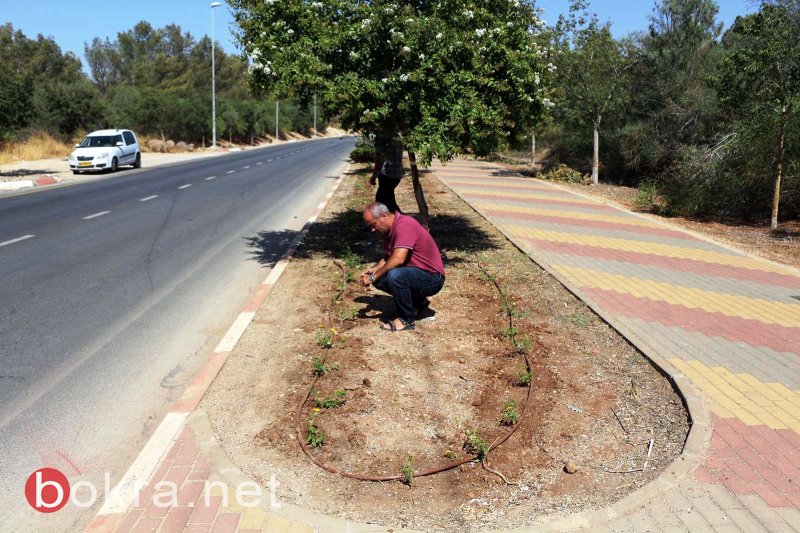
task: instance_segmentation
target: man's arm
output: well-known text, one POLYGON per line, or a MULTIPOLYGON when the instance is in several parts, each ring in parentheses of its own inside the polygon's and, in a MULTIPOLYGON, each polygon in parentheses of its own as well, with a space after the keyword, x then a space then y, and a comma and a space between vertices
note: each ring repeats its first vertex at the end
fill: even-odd
POLYGON ((406 263, 410 250, 406 248, 395 248, 391 256, 386 259, 382 259, 378 264, 371 268, 366 270, 362 275, 360 281, 362 285, 367 286, 371 284, 382 276, 391 269, 401 266, 406 263), (373 276, 373 281, 370 281, 369 276, 373 276))
POLYGON ((378 174, 384 162, 384 158, 383 154, 376 150, 375 159, 375 165, 369 182, 373 187, 376 183, 378 174))

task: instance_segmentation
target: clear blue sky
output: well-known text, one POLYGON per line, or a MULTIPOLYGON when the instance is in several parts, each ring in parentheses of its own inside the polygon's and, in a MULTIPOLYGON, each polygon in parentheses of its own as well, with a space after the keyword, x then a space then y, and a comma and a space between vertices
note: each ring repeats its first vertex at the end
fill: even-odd
MULTIPOLYGON (((10 23, 31 39, 40 34, 53 37, 63 51, 71 51, 83 61, 84 42, 90 42, 95 37, 115 39, 118 32, 129 30, 141 19, 158 28, 174 22, 185 32, 189 32, 197 39, 211 33, 211 15, 210 0, 134 0, 124 1, 72 0, 0 0, 0 23, 10 23)), ((650 0, 590 0, 591 10, 597 13, 600 19, 612 21, 612 32, 619 37, 634 31, 646 30, 654 2, 650 0)), ((227 53, 238 53, 230 30, 233 20, 227 4, 223 2, 215 11, 215 37, 227 53)), ((720 8, 719 19, 728 28, 737 16, 756 11, 758 0, 717 0, 720 8)), ((569 0, 537 0, 537 5, 544 9, 544 19, 550 24, 555 23, 559 14, 568 10, 569 0)))

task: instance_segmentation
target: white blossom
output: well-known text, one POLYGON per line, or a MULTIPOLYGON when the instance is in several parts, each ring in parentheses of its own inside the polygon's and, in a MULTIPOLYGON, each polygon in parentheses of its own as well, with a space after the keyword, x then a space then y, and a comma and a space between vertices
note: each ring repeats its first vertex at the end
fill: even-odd
POLYGON ((471 10, 465 10, 464 13, 465 16, 470 19, 474 17, 474 12, 471 10))
POLYGON ((436 34, 435 38, 437 39, 441 39, 443 38, 443 34, 440 32, 436 34))
POLYGON ((486 29, 476 29, 475 32, 478 37, 482 37, 486 32, 486 29))
POLYGON ((426 55, 423 53, 421 53, 419 57, 420 61, 424 61, 426 59, 426 55))
POLYGON ((409 77, 408 75, 404 73, 399 76, 400 81, 404 82, 407 81, 408 81, 409 77))
POLYGON ((381 81, 382 84, 385 84, 389 82, 388 78, 382 78, 381 81))
POLYGON ((314 8, 320 8, 324 5, 320 2, 316 1, 311 3, 311 7, 314 8))
POLYGON ((552 101, 547 98, 544 98, 542 101, 543 106, 547 108, 553 108, 555 105, 552 101))
POLYGON ((287 30, 287 34, 289 35, 293 35, 295 33, 293 29, 292 30, 291 28, 287 30))
POLYGON ((411 50, 408 46, 404 46, 402 49, 403 52, 406 53, 411 52, 411 50))

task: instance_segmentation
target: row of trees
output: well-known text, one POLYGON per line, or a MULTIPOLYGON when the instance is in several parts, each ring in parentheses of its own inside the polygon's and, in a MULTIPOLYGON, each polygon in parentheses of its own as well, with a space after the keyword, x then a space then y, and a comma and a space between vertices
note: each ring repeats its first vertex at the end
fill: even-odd
MULTIPOLYGON (((139 22, 133 29, 118 34, 116 41, 95 39, 84 47, 91 78, 83 72, 80 61, 70 53, 64 54, 52 39, 40 36, 32 40, 8 24, 0 26, 0 141, 16 138, 30 130, 43 130, 61 138, 69 139, 82 132, 105 127, 129 127, 141 134, 209 143, 211 134, 211 41, 206 36, 198 41, 174 24, 157 30, 146 22, 139 22)), ((257 135, 275 132, 275 102, 253 92, 248 80, 248 63, 237 56, 228 55, 217 46, 215 53, 218 136, 250 140, 257 135)), ((313 111, 286 100, 280 107, 280 130, 306 131, 313 126, 313 111)))
POLYGON ((584 0, 573 0, 569 14, 561 17, 552 32, 554 60, 558 68, 552 88, 555 106, 540 131, 557 158, 587 170, 591 167, 595 184, 600 174, 611 180, 644 185, 643 189, 654 191, 666 202, 666 211, 695 215, 732 215, 740 217, 761 217, 771 212, 773 229, 777 224, 779 192, 782 211, 787 217, 800 213, 800 124, 797 120, 800 97, 800 5, 794 0, 764 0, 756 13, 739 17, 726 32, 717 20, 718 6, 713 0, 660 0, 655 5, 648 31, 614 40, 609 23, 601 23, 584 0))

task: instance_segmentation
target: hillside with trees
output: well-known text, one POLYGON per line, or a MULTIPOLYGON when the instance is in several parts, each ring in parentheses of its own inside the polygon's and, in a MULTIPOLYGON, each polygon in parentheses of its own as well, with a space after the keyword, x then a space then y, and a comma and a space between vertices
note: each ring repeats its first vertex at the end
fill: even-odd
MULTIPOLYGON (((0 25, 0 142, 23 139, 33 131, 42 131, 67 142, 85 132, 106 127, 125 127, 147 136, 170 138, 210 144, 211 120, 211 40, 207 37, 198 40, 175 24, 157 29, 142 20, 130 30, 118 34, 115 40, 95 38, 85 45, 85 55, 91 75, 84 73, 79 59, 69 52, 64 53, 51 37, 29 38, 10 24, 0 25)), ((275 101, 253 92, 249 83, 248 63, 240 57, 227 54, 217 45, 215 52, 218 138, 250 142, 254 137, 275 131, 275 101)), ((281 101, 279 128, 285 131, 306 131, 313 127, 313 111, 289 101, 281 101)))

